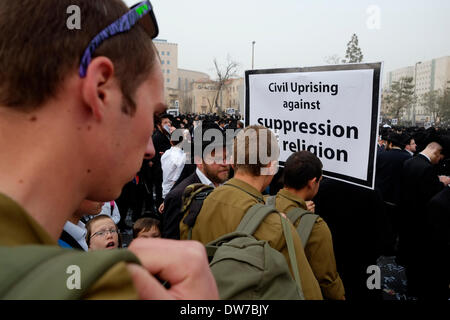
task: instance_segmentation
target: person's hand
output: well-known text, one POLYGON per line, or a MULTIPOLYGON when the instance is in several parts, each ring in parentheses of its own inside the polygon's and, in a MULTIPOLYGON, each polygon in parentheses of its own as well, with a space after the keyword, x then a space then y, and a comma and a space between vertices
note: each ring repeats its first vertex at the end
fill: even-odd
POLYGON ((140 299, 146 299, 169 300, 173 299, 188 300, 202 300, 219 299, 219 294, 215 280, 210 270, 205 248, 200 242, 162 239, 145 239, 139 238, 132 241, 128 248, 132 252, 138 257, 141 262, 142 266, 135 264, 128 264, 128 269, 131 275, 135 287, 139 295, 140 299), (153 276, 157 276, 162 280, 169 281, 171 288, 167 289, 153 276))
POLYGON ((164 202, 162 203, 161 204, 158 209, 159 213, 162 214, 163 214, 164 208, 164 202))
POLYGON ((306 201, 307 210, 312 212, 315 213, 315 203, 312 201, 306 201))
POLYGON ((446 185, 450 184, 450 177, 448 176, 441 175, 443 176, 439 176, 439 180, 445 185, 446 185))

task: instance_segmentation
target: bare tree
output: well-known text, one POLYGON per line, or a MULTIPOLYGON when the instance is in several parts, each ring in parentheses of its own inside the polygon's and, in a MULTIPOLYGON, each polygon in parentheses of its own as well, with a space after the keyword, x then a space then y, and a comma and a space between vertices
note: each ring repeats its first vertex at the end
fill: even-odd
POLYGON ((222 113, 222 106, 219 102, 219 97, 221 97, 222 91, 227 81, 232 78, 237 76, 237 72, 238 70, 239 64, 231 59, 230 56, 227 56, 227 62, 225 67, 221 67, 215 57, 214 61, 214 65, 216 70, 217 78, 217 91, 213 103, 212 107, 210 103, 210 108, 213 107, 217 108, 218 113, 222 113))
POLYGON ((325 57, 325 59, 324 59, 327 64, 336 65, 336 64, 340 64, 342 59, 341 58, 338 54, 333 54, 333 55, 325 57))

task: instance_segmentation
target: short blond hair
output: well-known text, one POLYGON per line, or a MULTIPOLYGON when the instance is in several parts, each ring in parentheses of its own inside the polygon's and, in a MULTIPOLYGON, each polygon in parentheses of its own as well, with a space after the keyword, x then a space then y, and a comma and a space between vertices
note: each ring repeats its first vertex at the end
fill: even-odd
POLYGON ((263 168, 268 166, 273 161, 278 161, 279 155, 279 148, 276 137, 270 129, 260 125, 252 125, 238 132, 234 140, 233 153, 233 160, 234 170, 237 171, 244 172, 253 176, 260 176, 263 168))

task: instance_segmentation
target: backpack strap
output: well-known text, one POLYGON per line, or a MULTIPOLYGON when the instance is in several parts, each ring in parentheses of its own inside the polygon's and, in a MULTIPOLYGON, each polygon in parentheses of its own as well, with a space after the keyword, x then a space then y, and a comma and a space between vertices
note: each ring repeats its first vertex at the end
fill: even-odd
POLYGON ((266 198, 266 205, 272 206, 275 207, 276 201, 276 195, 272 195, 274 196, 270 196, 266 198))
POLYGON ((280 216, 283 233, 286 243, 288 251, 290 261, 292 269, 294 274, 294 278, 297 284, 302 299, 304 299, 297 262, 296 260, 295 249, 289 223, 286 219, 282 217, 274 207, 272 207, 258 203, 252 206, 247 212, 241 221, 239 225, 236 230, 236 232, 243 232, 252 236, 262 222, 268 215, 272 213, 276 213, 280 216))
POLYGON ((300 208, 295 208, 289 211, 287 214, 288 219, 294 224, 300 219, 299 225, 297 227, 297 231, 302 241, 303 248, 307 243, 315 223, 319 216, 309 211, 299 207, 300 208))
POLYGON ((274 213, 279 213, 274 207, 267 206, 263 204, 257 203, 252 206, 246 213, 242 219, 236 230, 237 231, 243 232, 252 236, 262 222, 269 214, 274 213))
POLYGON ((56 246, 31 245, 15 247, 0 247, 0 287, 0 299, 15 300, 42 299, 47 300, 80 299, 111 267, 120 262, 128 262, 140 264, 138 258, 128 250, 123 249, 111 250, 102 250, 87 252, 77 250, 63 249, 56 246), (69 289, 70 278, 74 273, 72 265, 79 268, 80 289, 69 289))
POLYGON ((206 198, 214 189, 213 187, 199 183, 195 183, 197 184, 192 184, 186 187, 183 193, 182 198, 182 202, 183 206, 181 210, 181 214, 184 215, 188 211, 189 211, 185 218, 183 219, 183 223, 189 227, 188 236, 188 240, 192 240, 192 229, 195 224, 197 217, 201 210, 203 203, 206 198))
POLYGON ((223 185, 225 186, 229 186, 239 189, 244 192, 250 195, 254 198, 258 200, 261 203, 265 203, 264 199, 251 193, 244 189, 240 187, 230 183, 227 183, 223 185))

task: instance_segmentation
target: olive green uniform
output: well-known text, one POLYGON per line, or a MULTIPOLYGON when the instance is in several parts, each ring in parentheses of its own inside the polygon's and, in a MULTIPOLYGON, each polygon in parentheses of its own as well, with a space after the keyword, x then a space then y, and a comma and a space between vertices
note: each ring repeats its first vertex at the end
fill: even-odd
MULTIPOLYGON (((319 217, 316 221, 304 250, 306 256, 314 274, 319 282, 323 296, 328 299, 342 299, 345 294, 343 283, 337 271, 334 253, 331 233, 325 221, 319 217)), ((300 207, 306 210, 307 208, 305 201, 299 197, 282 188, 278 193, 275 200, 275 207, 280 212, 287 213, 292 209, 300 207)), ((297 227, 301 219, 295 222, 295 227, 297 227)))
MULTIPOLYGON (((264 203, 263 195, 252 186, 240 180, 233 178, 223 185, 215 189, 205 200, 192 231, 192 239, 206 244, 225 234, 235 231, 243 217, 250 207, 257 203, 264 203)), ((319 285, 306 258, 300 238, 295 230, 293 225, 291 224, 297 262, 303 291, 305 299, 318 300, 323 299, 319 285)), ((284 255, 292 274, 292 269, 290 265, 288 251, 283 233, 279 215, 275 214, 269 214, 265 219, 254 234, 255 238, 259 240, 267 240, 271 247, 279 251, 284 255)), ((189 230, 188 226, 182 222, 184 217, 180 223, 180 233, 181 239, 187 239, 189 230)))
MULTIPOLYGON (((53 240, 47 232, 13 200, 0 193, 0 246, 11 247, 30 245, 41 245, 58 247, 57 243, 53 240)), ((126 262, 119 262, 111 268, 92 286, 88 290, 83 297, 86 299, 139 299, 138 295, 126 266, 126 262)), ((72 249, 65 249, 61 248, 61 250, 74 250, 72 249)))

